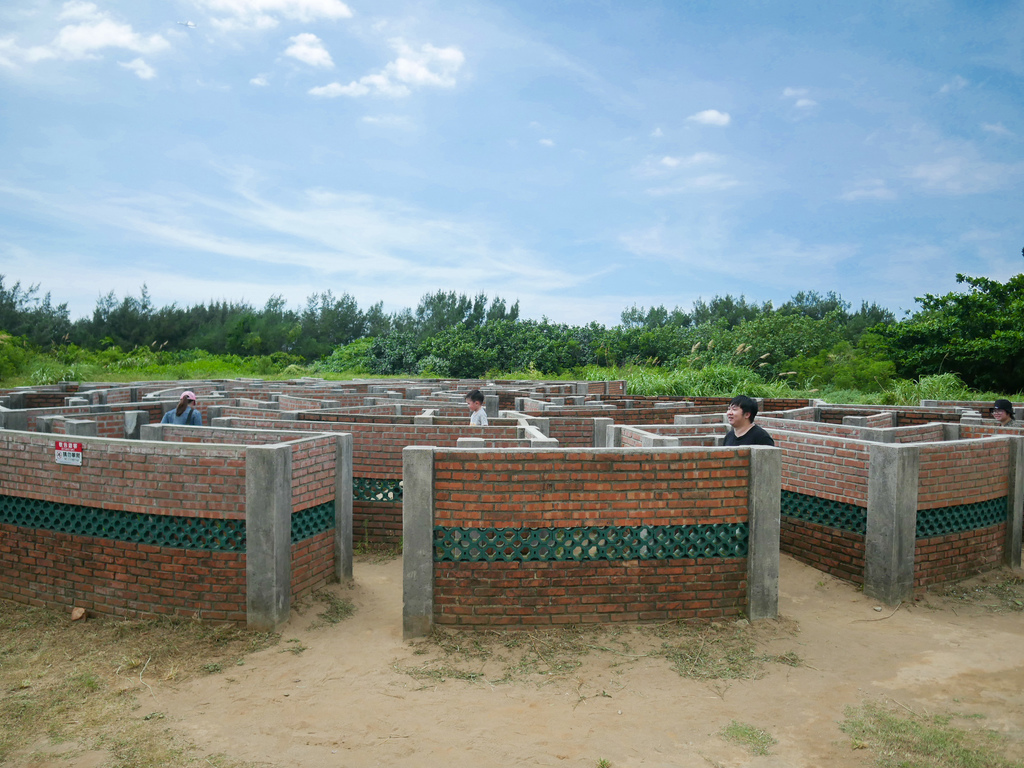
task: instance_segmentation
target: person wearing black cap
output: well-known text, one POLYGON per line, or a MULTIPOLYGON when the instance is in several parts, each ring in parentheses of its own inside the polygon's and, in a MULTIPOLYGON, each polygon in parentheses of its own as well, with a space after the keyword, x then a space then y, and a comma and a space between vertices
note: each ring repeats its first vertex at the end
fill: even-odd
POLYGON ((1015 426, 1015 420, 1013 408, 1011 402, 1005 399, 996 399, 991 410, 992 417, 998 422, 1000 426, 1015 426))

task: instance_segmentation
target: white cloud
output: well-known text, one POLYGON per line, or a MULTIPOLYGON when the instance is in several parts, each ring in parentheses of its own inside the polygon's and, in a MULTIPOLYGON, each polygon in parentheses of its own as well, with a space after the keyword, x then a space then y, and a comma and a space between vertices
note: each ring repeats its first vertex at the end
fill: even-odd
POLYGON ((700 164, 705 164, 719 161, 720 157, 712 153, 704 152, 698 152, 686 157, 681 157, 665 156, 660 160, 660 164, 670 168, 674 168, 682 166, 687 167, 700 164))
POLYGON ((656 127, 650 134, 652 137, 659 138, 664 135, 662 130, 660 127, 656 127))
POLYGON ((949 93, 962 90, 969 85, 969 81, 958 75, 951 80, 940 87, 939 93, 949 93))
POLYGON ((731 118, 729 114, 713 109, 707 109, 685 118, 689 121, 707 125, 724 126, 729 125, 731 118))
POLYGON ((921 163, 906 170, 905 175, 910 179, 917 182, 927 191, 948 194, 974 194, 988 192, 1002 188, 1021 177, 1024 172, 1024 163, 1008 164, 993 163, 960 155, 947 157, 933 162, 921 163))
POLYGON ((258 76, 251 78, 249 82, 252 85, 260 87, 264 87, 269 85, 269 81, 267 79, 265 75, 258 75, 258 76))
POLYGON ((137 58, 129 62, 119 62, 119 65, 130 70, 134 71, 139 78, 145 80, 153 79, 156 75, 156 71, 141 58, 137 58))
POLYGON ((694 192, 702 192, 725 191, 739 186, 741 182, 728 174, 718 173, 712 173, 688 178, 669 186, 650 188, 646 190, 649 195, 657 197, 694 192))
POLYGON ((398 54, 397 58, 386 65, 380 72, 367 75, 346 85, 337 82, 310 89, 309 93, 314 96, 331 97, 343 96, 358 97, 372 94, 397 98, 409 95, 414 87, 433 87, 450 88, 456 85, 455 76, 465 60, 463 53, 456 47, 438 48, 428 43, 416 51, 401 39, 392 39, 391 44, 398 54))
POLYGON ((813 99, 809 97, 809 89, 805 88, 800 88, 788 87, 783 90, 782 98, 793 99, 793 104, 797 109, 806 110, 817 106, 817 102, 813 99))
POLYGON ((796 108, 805 109, 811 108, 817 106, 817 102, 811 99, 801 98, 796 101, 795 104, 796 108))
POLYGON ((895 199, 897 195, 895 192, 887 187, 885 180, 881 179, 871 179, 860 182, 852 189, 842 194, 839 198, 849 201, 853 201, 865 199, 888 200, 895 199))
POLYGON ((796 88, 788 87, 783 90, 783 98, 792 98, 797 99, 808 96, 809 92, 807 88, 796 88))
POLYGON ((982 123, 981 128, 987 132, 990 132, 999 135, 1008 136, 1012 136, 1015 134, 1000 123, 992 124, 986 123, 982 123))
POLYGON ((55 59, 76 60, 100 58, 99 53, 105 49, 122 49, 145 54, 154 54, 170 47, 169 42, 159 34, 144 36, 134 31, 131 25, 116 21, 107 13, 98 9, 95 4, 74 0, 65 3, 57 16, 57 20, 74 22, 63 26, 50 44, 33 46, 26 48, 17 45, 11 37, 0 42, 0 63, 13 67, 17 60, 29 63, 55 59))
POLYGON ((556 143, 551 139, 546 138, 538 140, 540 144, 547 147, 553 147, 556 143))
POLYGON ((268 29, 277 26, 281 18, 307 23, 323 19, 345 19, 353 17, 352 11, 347 5, 339 0, 195 0, 196 4, 214 14, 211 24, 226 31, 238 29, 268 29))
POLYGON ((289 38, 290 45, 285 51, 285 55, 314 67, 333 68, 334 64, 330 54, 324 46, 322 41, 316 35, 309 33, 303 33, 289 38))

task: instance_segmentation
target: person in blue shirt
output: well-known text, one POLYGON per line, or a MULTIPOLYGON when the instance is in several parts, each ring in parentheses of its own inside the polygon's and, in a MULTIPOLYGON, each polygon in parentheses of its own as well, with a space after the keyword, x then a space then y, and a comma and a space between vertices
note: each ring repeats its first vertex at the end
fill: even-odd
POLYGON ((176 409, 170 410, 165 413, 162 419, 161 423, 168 424, 179 424, 197 426, 202 426, 202 417, 200 412, 195 408, 196 402, 196 395, 191 391, 184 391, 181 396, 176 409))

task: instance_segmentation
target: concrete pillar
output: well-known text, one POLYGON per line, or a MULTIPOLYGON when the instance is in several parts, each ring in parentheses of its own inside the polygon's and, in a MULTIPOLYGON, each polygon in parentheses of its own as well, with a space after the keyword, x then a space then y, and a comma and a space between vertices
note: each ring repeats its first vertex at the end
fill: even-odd
POLYGON ((614 420, 610 418, 593 418, 594 425, 593 436, 593 445, 595 448, 612 447, 608 444, 609 438, 609 427, 614 424, 614 420))
POLYGON ((1013 568, 1020 568, 1022 564, 1022 519, 1024 519, 1024 437, 1007 437, 1009 444, 1009 468, 1007 533, 1004 557, 1004 563, 1013 568))
POLYGON ((462 437, 457 438, 456 447, 459 448, 483 448, 485 441, 483 438, 475 437, 462 437))
POLYGON ((869 448, 868 505, 865 550, 864 594, 892 605, 913 599, 913 590, 916 522, 920 460, 919 447, 912 445, 876 445, 869 448))
POLYGON ((63 416, 40 416, 35 419, 36 432, 45 433, 53 433, 53 422, 57 419, 63 419, 63 416))
POLYGON ((435 411, 431 410, 413 416, 413 423, 419 425, 432 425, 434 422, 434 415, 435 411))
POLYGON ((664 436, 647 433, 641 436, 641 445, 644 447, 678 447, 680 444, 679 438, 674 436, 664 436))
POLYGON ((340 580, 353 578, 353 435, 349 433, 338 434, 336 458, 335 497, 335 575, 340 580))
POLYGON ((496 418, 498 417, 499 409, 499 396, 495 394, 484 394, 484 409, 489 419, 496 418))
POLYGON ((433 539, 434 513, 434 464, 433 449, 429 447, 411 446, 403 449, 403 637, 407 639, 429 635, 433 625, 434 550, 433 539))
POLYGON ((622 433, 623 425, 618 425, 613 423, 606 428, 606 444, 602 447, 611 448, 618 448, 622 447, 622 433))
POLYGON ((17 391, 9 393, 9 407, 12 409, 22 409, 26 408, 27 396, 36 393, 31 391, 17 391))
POLYGON ((272 631, 289 618, 290 606, 292 488, 291 484, 292 448, 287 445, 251 446, 246 448, 246 595, 248 628, 259 631, 272 631))
POLYGON ((531 448, 548 449, 559 448, 559 442, 556 438, 540 437, 538 438, 532 438, 530 444, 531 448))
POLYGON ((781 449, 767 446, 752 446, 750 450, 750 477, 748 489, 749 522, 747 596, 747 616, 751 621, 778 617, 779 554, 781 499, 781 449))
POLYGON ((126 411, 124 414, 124 438, 137 440, 140 439, 141 427, 149 424, 149 415, 148 411, 126 411))
MULTIPOLYGON (((896 434, 890 428, 869 428, 865 427, 860 430, 860 439, 867 441, 886 443, 895 443, 896 434)), ((852 417, 844 417, 844 423, 846 418, 852 417)))
POLYGON ((145 441, 163 441, 163 426, 162 422, 157 424, 146 424, 140 425, 139 434, 139 439, 145 441))
POLYGON ((76 407, 87 406, 91 404, 88 398, 77 396, 65 398, 65 402, 68 407, 76 407))
POLYGON ((83 419, 65 419, 65 434, 69 436, 90 436, 94 437, 98 436, 98 426, 95 421, 83 419))

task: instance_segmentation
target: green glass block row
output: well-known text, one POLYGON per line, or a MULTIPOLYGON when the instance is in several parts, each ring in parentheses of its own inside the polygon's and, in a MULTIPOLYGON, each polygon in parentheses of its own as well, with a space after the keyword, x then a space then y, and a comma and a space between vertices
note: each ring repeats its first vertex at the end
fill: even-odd
POLYGON ((335 514, 335 505, 334 500, 293 514, 291 522, 291 542, 294 544, 317 535, 323 532, 334 529, 336 521, 335 514))
POLYGON ((434 562, 497 562, 658 560, 747 557, 749 528, 746 523, 668 526, 551 528, 486 528, 434 527, 434 562))
POLYGON ((0 522, 21 527, 165 547, 215 551, 244 552, 246 543, 245 521, 183 517, 108 510, 78 505, 0 495, 0 522))
POLYGON ((917 511, 916 538, 921 539, 975 530, 990 527, 1006 520, 1008 515, 1008 500, 1006 496, 974 504, 960 505, 917 511))
POLYGON ((863 536, 866 532, 867 516, 867 509, 850 503, 820 498, 795 492, 783 490, 781 494, 781 515, 790 517, 828 527, 855 533, 863 536))
POLYGON ((403 501, 403 487, 401 479, 353 477, 353 499, 361 501, 373 501, 394 502, 403 501))
MULTIPOLYGON (((38 530, 44 530, 156 546, 208 551, 222 551, 244 553, 246 549, 246 521, 171 516, 129 512, 0 495, 0 523, 38 530)), ((292 514, 291 539, 293 544, 335 527, 335 505, 333 501, 292 514)))

